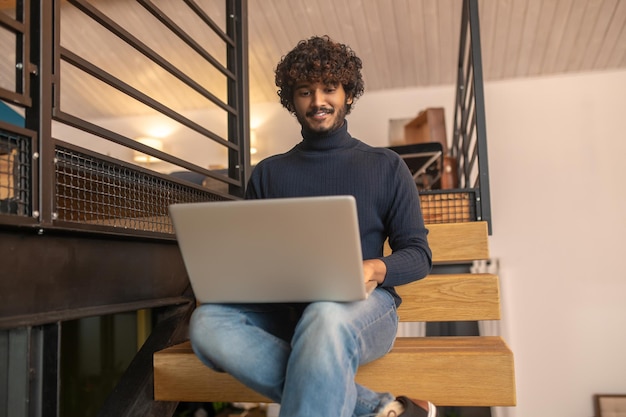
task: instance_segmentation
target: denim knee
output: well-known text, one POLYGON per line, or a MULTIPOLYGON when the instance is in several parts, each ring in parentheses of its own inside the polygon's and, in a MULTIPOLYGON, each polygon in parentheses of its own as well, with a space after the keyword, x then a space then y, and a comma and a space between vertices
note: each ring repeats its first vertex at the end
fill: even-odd
POLYGON ((357 336, 353 327, 349 316, 346 316, 343 304, 334 302, 316 302, 309 305, 305 310, 298 325, 296 334, 301 336, 305 334, 318 342, 326 341, 333 343, 341 342, 348 349, 348 340, 355 340, 357 336))
POLYGON ((195 309, 191 317, 189 327, 189 335, 192 348, 197 357, 208 367, 219 372, 224 371, 209 359, 209 351, 212 351, 215 342, 219 342, 219 338, 215 336, 215 329, 211 328, 214 321, 209 319, 212 315, 211 310, 211 305, 202 305, 195 309))

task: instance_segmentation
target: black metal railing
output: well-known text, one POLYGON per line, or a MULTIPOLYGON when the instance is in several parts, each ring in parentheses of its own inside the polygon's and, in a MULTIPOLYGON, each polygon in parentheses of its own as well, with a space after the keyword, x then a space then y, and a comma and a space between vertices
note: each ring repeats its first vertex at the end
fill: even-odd
POLYGON ((490 234, 492 229, 491 218, 489 177, 487 147, 484 96, 478 6, 478 0, 464 0, 461 24, 458 65, 453 140, 451 148, 451 156, 456 159, 459 184, 459 188, 473 190, 476 205, 476 220, 482 220, 488 222, 490 234))
POLYGON ((185 327, 194 302, 167 210, 171 203, 241 199, 249 171, 247 48, 247 1, 241 0, 205 3, 192 0, 177 1, 176 8, 187 7, 194 18, 193 27, 175 19, 162 9, 174 3, 143 0, 124 2, 73 0, 18 0, 1 4, 0 19, 0 101, 0 183, 0 403, 0 415, 68 415, 58 393, 71 388, 62 385, 62 362, 77 349, 72 340, 61 337, 61 330, 71 321, 122 314, 151 311, 152 330, 101 410, 101 415, 171 415, 176 404, 153 402, 151 389, 152 352, 186 337, 185 327), (192 140, 225 155, 223 167, 215 169, 167 149, 163 150, 141 143, 130 129, 106 122, 107 108, 119 115, 119 107, 172 123, 192 140), (127 7, 154 25, 150 35, 166 37, 147 41, 134 32, 134 26, 120 23, 127 7), (162 85, 152 89, 143 84, 137 61, 146 65, 158 79, 172 80, 173 89, 184 91, 188 102, 176 100, 177 95, 162 85), (160 45, 176 42, 185 52, 185 59, 173 60, 160 45), (208 109, 216 116, 210 122, 194 115, 192 109, 208 109), (68 97, 83 90, 89 92, 87 99, 79 105, 68 97), (66 34, 68 26, 81 35, 79 40, 66 34), (221 8, 214 21, 207 7, 221 8), (136 162, 131 155, 140 155, 149 162, 136 162), (119 63, 121 49, 130 61, 119 63), (100 102, 103 95, 115 97, 107 103, 100 102), (93 48, 109 57, 101 61, 93 48), (130 71, 119 71, 120 65, 130 66, 130 71), (158 170, 158 164, 167 165, 168 170, 158 170))
POLYGON ((225 200, 229 198, 203 187, 194 184, 184 185, 168 176, 136 168, 99 154, 74 147, 69 144, 58 144, 55 148, 55 190, 56 200, 55 223, 67 229, 72 229, 89 226, 90 230, 110 233, 112 228, 116 230, 116 234, 137 234, 144 231, 146 237, 159 236, 169 239, 174 232, 168 211, 168 205, 185 202, 200 202, 225 200))
POLYGON ((35 144, 34 136, 24 129, 14 128, 8 124, 0 122, 0 219, 12 220, 16 218, 16 222, 30 221, 32 211, 33 197, 32 178, 33 174, 32 151, 35 144))
MULTIPOLYGON (((136 218, 149 214, 131 210, 117 212, 117 223, 95 225, 82 220, 94 213, 76 213, 82 206, 74 206, 69 218, 64 192, 75 189, 58 185, 59 154, 63 154, 65 143, 80 152, 94 154, 104 146, 117 155, 142 155, 147 161, 155 161, 168 168, 159 170, 157 165, 134 162, 132 157, 108 158, 108 163, 127 173, 130 180, 144 178, 147 170, 157 178, 164 178, 160 172, 189 173, 205 180, 203 184, 189 184, 181 176, 173 175, 159 183, 167 189, 172 184, 196 188, 197 194, 189 201, 242 198, 250 168, 247 63, 247 6, 240 0, 224 0, 220 21, 213 21, 204 5, 188 0, 176 7, 186 7, 196 18, 193 35, 184 22, 177 22, 151 0, 140 0, 126 4, 137 16, 151 22, 154 39, 146 41, 129 25, 118 24, 120 8, 110 2, 18 0, 14 8, 0 11, 0 34, 3 56, 15 56, 14 61, 1 61, 3 72, 14 75, 0 81, 0 103, 23 118, 23 126, 2 123, 0 145, 0 167, 0 201, 0 225, 23 225, 27 223, 37 228, 82 230, 90 232, 173 239, 171 224, 167 214, 167 200, 160 201, 163 227, 148 228, 136 218), (102 122, 103 115, 91 111, 99 95, 118 97, 120 101, 106 104, 134 109, 144 117, 155 117, 186 132, 192 146, 211 147, 212 152, 227 155, 220 170, 209 168, 209 164, 143 143, 133 136, 132 130, 102 122), (102 54, 115 57, 122 48, 127 61, 140 63, 170 82, 165 84, 193 99, 192 108, 210 109, 218 125, 188 115, 189 111, 173 91, 163 87, 151 88, 133 71, 118 71, 119 61, 114 65, 99 58, 102 54), (15 147, 8 139, 17 135, 34 138, 27 155, 11 153, 15 147), (166 45, 180 45, 184 59, 176 61, 169 59, 166 45), (92 96, 79 105, 68 98, 80 90, 89 90, 92 96), (29 162, 19 164, 21 177, 7 171, 17 155, 29 162), (77 42, 63 27, 72 25, 72 33, 80 33, 85 37, 77 42), (198 73, 209 73, 211 77, 202 81, 198 73), (24 175, 32 180, 28 185, 22 181, 24 175), (106 37, 106 42, 93 41, 99 37, 106 37), (95 55, 92 48, 104 48, 95 55), (210 45, 203 37, 211 37, 210 45), (193 59, 195 67, 188 65, 193 59)), ((89 179, 92 166, 73 166, 74 170, 89 179)), ((95 190, 97 184, 83 183, 83 191, 95 190)), ((143 198, 143 193, 129 198, 135 200, 143 198)))
POLYGON ((31 41, 31 29, 30 20, 26 16, 30 16, 31 5, 30 1, 16 1, 13 8, 7 7, 0 15, 0 30, 3 42, 11 53, 3 56, 7 61, 3 67, 4 72, 11 75, 13 83, 0 84, 0 98, 5 99, 22 106, 32 106, 30 74, 37 74, 37 67, 30 61, 31 41))

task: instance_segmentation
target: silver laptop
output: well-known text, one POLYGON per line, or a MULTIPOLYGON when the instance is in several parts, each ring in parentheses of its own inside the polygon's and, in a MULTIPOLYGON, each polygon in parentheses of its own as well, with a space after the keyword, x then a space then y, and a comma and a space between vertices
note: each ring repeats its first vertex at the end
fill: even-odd
POLYGON ((355 198, 351 196, 329 196, 325 197, 313 197, 176 204, 169 207, 180 250, 197 300, 203 303, 252 303, 328 301, 352 301, 365 299, 372 286, 363 283, 362 256, 355 198))

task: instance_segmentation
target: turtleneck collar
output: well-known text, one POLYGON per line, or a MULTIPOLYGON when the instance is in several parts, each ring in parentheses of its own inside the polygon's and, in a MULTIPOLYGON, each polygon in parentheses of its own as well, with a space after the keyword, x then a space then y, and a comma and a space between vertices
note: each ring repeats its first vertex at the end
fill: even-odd
POLYGON ((357 141, 348 132, 348 123, 345 119, 343 125, 339 128, 331 132, 323 134, 318 134, 302 129, 302 133, 303 141, 298 146, 301 150, 310 151, 319 151, 335 149, 342 149, 352 147, 357 141))

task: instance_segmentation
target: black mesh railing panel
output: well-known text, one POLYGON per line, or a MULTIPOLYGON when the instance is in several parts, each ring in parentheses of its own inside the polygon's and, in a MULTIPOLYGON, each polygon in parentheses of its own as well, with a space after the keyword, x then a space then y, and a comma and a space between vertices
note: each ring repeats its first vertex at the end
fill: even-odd
POLYGON ((460 189, 456 190, 436 190, 420 191, 420 202, 425 224, 468 222, 477 220, 476 205, 476 191, 467 189, 460 189))
POLYGON ((154 232, 172 234, 173 228, 168 212, 168 205, 176 203, 226 200, 226 198, 211 192, 164 179, 92 156, 64 148, 57 148, 55 152, 56 198, 55 220, 76 223, 82 228, 87 228, 91 225, 95 225, 127 230, 154 232))
POLYGON ((31 138, 18 135, 0 130, 0 214, 10 214, 20 216, 30 216, 31 210, 31 180, 32 172, 31 143, 31 138))

